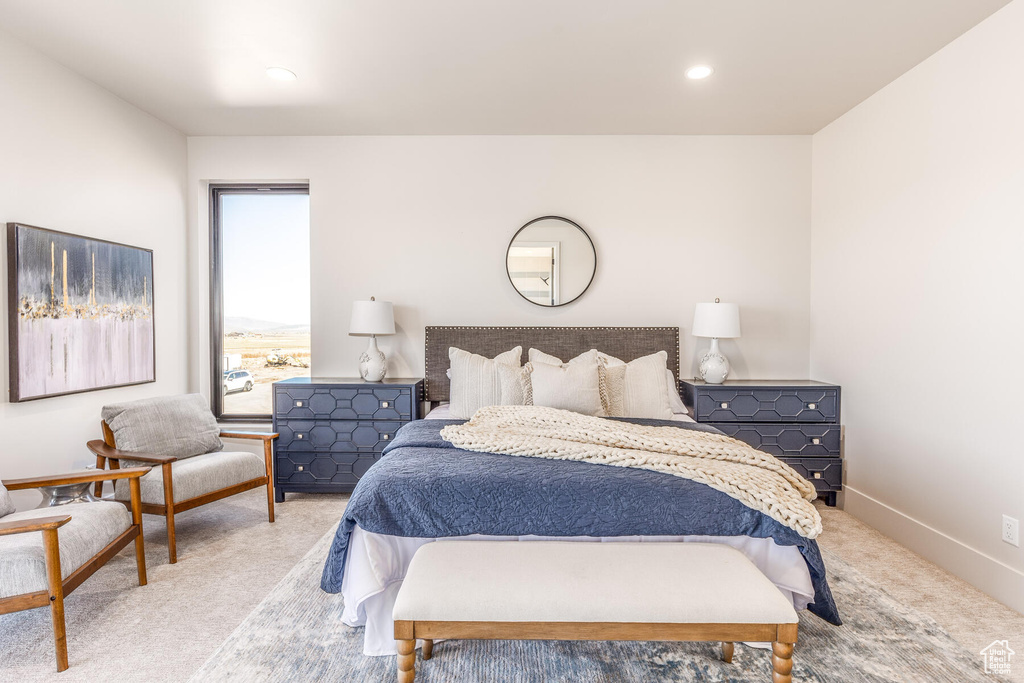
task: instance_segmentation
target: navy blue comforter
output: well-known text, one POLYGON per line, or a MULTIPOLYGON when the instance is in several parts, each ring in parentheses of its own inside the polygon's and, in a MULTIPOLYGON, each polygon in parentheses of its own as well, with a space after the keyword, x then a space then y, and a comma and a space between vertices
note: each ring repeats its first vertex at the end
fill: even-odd
MULTIPOLYGON (((841 622, 825 577, 825 568, 816 542, 805 538, 767 516, 706 485, 659 472, 578 462, 471 452, 455 448, 439 436, 442 427, 463 421, 445 420, 421 420, 406 425, 358 483, 347 506, 325 564, 321 586, 326 592, 340 593, 349 538, 355 524, 369 532, 406 537, 432 538, 476 534, 506 536, 570 536, 697 535, 771 537, 780 545, 797 545, 807 563, 816 593, 809 610, 834 625, 841 622)), ((675 426, 684 429, 709 429, 695 424, 649 420, 628 420, 632 422, 675 426)))

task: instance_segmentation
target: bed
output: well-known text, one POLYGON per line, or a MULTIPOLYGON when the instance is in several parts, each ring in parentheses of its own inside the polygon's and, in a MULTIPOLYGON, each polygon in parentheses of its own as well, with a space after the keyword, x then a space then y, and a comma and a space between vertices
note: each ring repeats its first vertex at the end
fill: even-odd
MULTIPOLYGON (((420 546, 441 538, 466 540, 528 540, 717 542, 740 549, 780 590, 798 610, 806 609, 834 624, 841 623, 825 577, 825 570, 816 542, 706 485, 657 472, 568 461, 535 459, 458 450, 440 436, 442 427, 462 421, 424 418, 403 427, 354 490, 326 560, 321 585, 325 591, 344 595, 344 624, 364 627, 364 654, 387 655, 396 653, 391 610, 412 556, 420 546)), ((665 349, 675 377, 679 374, 679 329, 672 327, 427 327, 425 350, 425 399, 435 408, 449 399, 448 348, 452 345, 490 358, 514 346, 533 347, 567 359, 594 347, 627 361, 665 349)), ((705 431, 713 428, 690 422, 655 420, 627 420, 631 422, 705 431)))

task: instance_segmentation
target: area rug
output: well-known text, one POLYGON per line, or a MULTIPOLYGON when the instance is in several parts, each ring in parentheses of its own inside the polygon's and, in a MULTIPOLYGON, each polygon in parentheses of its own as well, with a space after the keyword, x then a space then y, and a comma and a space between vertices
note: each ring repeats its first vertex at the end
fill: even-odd
MULTIPOLYGON (((927 683, 991 683, 1001 679, 984 673, 977 657, 964 649, 927 616, 906 607, 833 554, 823 551, 832 590, 845 624, 837 628, 806 612, 801 615, 799 637, 793 658, 793 681, 831 683, 874 682, 927 683)), ((572 682, 633 683, 697 681, 739 683, 772 681, 769 653, 737 643, 733 664, 721 662, 717 643, 530 641, 447 641, 436 644, 431 661, 417 660, 416 681, 421 683, 498 681, 520 683, 568 683, 572 682)), ((319 587, 321 568, 334 532, 326 534, 230 636, 190 680, 196 683, 216 681, 285 681, 390 682, 396 680, 396 657, 367 657, 362 654, 363 630, 341 624, 342 596, 324 593, 319 587)))

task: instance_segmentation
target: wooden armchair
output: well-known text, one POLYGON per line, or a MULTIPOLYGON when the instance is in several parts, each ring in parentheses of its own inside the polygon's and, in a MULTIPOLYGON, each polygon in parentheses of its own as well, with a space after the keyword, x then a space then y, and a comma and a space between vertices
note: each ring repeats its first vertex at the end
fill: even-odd
POLYGON ((76 483, 98 482, 108 479, 128 481, 130 489, 130 515, 122 505, 105 501, 31 510, 0 517, 0 614, 10 613, 50 605, 55 641, 58 672, 69 668, 64 615, 64 598, 134 539, 139 586, 147 584, 141 511, 140 478, 151 470, 146 466, 109 472, 92 471, 54 476, 2 481, 3 487, 10 491, 76 483), (15 536, 40 532, 43 562, 39 562, 40 544, 28 537, 15 536), (60 539, 66 540, 63 561, 60 539))
MULTIPOLYGON (((257 477, 250 461, 252 454, 220 451, 184 458, 153 453, 121 451, 117 449, 114 435, 107 423, 101 422, 104 439, 89 441, 87 446, 96 456, 96 469, 120 469, 121 461, 138 462, 154 465, 154 471, 142 480, 142 513, 160 515, 166 518, 170 564, 176 563, 175 515, 202 505, 261 486, 266 486, 269 523, 274 521, 272 441, 279 435, 275 433, 236 431, 220 431, 220 438, 262 440, 264 449, 262 472, 257 477), (238 471, 250 474, 237 475, 238 471)), ((125 492, 115 485, 115 498, 124 502, 125 492)), ((97 481, 94 494, 99 498, 102 493, 102 481, 97 481)))

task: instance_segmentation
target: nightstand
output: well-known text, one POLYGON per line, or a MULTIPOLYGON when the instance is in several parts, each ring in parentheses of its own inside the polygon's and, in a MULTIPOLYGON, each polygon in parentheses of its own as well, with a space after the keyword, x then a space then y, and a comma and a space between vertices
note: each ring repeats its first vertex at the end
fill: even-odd
POLYGON ((814 484, 819 494, 829 506, 836 506, 836 493, 842 490, 842 474, 840 404, 841 386, 806 380, 728 380, 722 384, 710 384, 697 380, 682 380, 680 384, 682 397, 691 417, 699 423, 711 425, 731 436, 767 453, 777 456, 814 484))
POLYGON ((420 417, 423 379, 386 378, 383 382, 370 383, 357 378, 317 378, 299 377, 274 383, 273 430, 279 434, 275 444, 275 494, 277 502, 282 502, 286 492, 350 492, 372 464, 378 460, 382 451, 401 426, 420 417))

